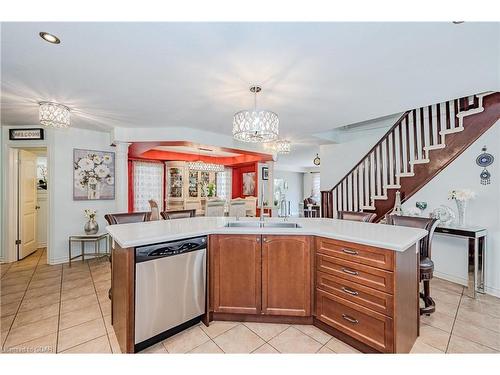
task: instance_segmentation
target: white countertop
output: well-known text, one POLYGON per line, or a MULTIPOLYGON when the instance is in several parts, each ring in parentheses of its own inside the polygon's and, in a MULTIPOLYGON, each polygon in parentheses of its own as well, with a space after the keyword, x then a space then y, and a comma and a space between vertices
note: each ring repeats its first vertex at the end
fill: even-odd
MULTIPOLYGON (((259 234, 300 235, 312 235, 379 247, 397 251, 404 251, 426 235, 428 231, 412 228, 334 219, 316 218, 289 218, 288 222, 300 224, 301 228, 283 228, 225 227, 228 222, 235 221, 235 217, 196 217, 183 219, 165 220, 107 226, 107 230, 116 242, 123 248, 133 247, 210 234, 259 234)), ((283 218, 265 218, 266 222, 282 222, 283 218)), ((240 221, 255 221, 259 218, 241 218, 240 221)))

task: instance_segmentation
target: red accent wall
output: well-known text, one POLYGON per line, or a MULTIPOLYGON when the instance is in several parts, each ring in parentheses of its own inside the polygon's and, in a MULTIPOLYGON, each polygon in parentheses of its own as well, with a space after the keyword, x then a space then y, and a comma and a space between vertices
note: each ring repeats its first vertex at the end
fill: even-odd
POLYGON ((256 188, 254 196, 257 196, 258 177, 257 174, 257 163, 247 163, 249 164, 240 165, 236 167, 233 167, 232 172, 232 198, 244 197, 242 193, 243 189, 243 184, 242 177, 243 173, 255 172, 255 180, 256 178, 255 184, 256 188))

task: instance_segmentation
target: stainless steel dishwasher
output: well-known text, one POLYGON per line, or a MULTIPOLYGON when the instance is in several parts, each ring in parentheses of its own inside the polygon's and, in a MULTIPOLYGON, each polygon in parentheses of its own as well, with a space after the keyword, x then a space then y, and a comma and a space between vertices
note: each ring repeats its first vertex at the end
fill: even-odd
POLYGON ((139 247, 135 251, 136 272, 135 289, 135 352, 139 351, 200 321, 201 317, 205 312, 206 290, 206 258, 207 236, 198 237, 163 243, 139 247))

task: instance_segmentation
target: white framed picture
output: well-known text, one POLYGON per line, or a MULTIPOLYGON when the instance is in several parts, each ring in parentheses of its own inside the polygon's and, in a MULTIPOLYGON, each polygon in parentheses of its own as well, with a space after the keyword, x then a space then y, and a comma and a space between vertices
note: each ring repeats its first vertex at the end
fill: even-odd
POLYGON ((114 152, 79 149, 73 149, 73 167, 74 171, 73 196, 73 200, 111 200, 115 199, 115 156, 114 152))

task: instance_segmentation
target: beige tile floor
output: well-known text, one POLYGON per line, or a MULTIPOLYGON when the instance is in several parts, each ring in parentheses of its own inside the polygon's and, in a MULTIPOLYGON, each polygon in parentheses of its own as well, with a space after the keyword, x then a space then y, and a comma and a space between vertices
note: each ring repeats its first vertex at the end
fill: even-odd
MULTIPOLYGON (((74 262, 70 269, 67 264, 52 266, 46 265, 46 251, 41 249, 20 262, 0 265, 1 338, 2 352, 11 353, 120 353, 116 338, 110 323, 110 302, 108 298, 108 290, 110 286, 110 265, 106 258, 83 262, 74 262)), ((209 328, 200 324, 147 349, 142 353, 357 353, 354 349, 313 326, 277 324, 226 322, 212 322, 209 328)), ((421 335, 413 347, 412 353, 500 353, 500 299, 482 294, 475 300, 466 296, 462 286, 435 278, 432 282, 432 294, 436 300, 437 311, 429 317, 422 317, 421 335)))

